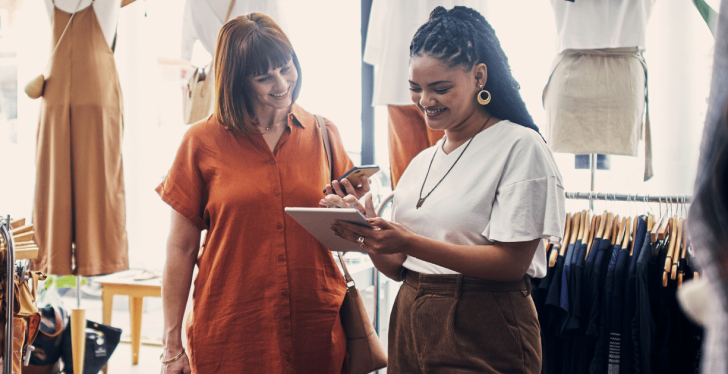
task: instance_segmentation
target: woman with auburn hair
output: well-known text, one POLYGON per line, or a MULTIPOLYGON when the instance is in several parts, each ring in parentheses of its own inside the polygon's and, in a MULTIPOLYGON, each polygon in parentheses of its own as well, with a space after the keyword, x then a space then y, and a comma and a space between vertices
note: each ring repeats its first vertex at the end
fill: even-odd
MULTIPOLYGON (((403 281, 390 316, 387 373, 541 373, 541 348, 539 324, 531 294, 530 277, 544 277, 547 266, 543 239, 563 236, 565 201, 562 179, 552 155, 527 110, 494 31, 482 15, 470 8, 456 6, 451 11, 438 6, 415 34, 410 46, 410 88, 412 100, 422 113, 429 128, 444 131, 445 137, 415 157, 404 172, 394 192, 393 223, 375 217, 370 195, 366 199, 366 213, 374 229, 338 221, 332 228, 339 236, 359 244, 382 273, 395 280, 403 281)), ((343 199, 329 194, 322 203, 337 206, 343 199)))
MULTIPOLYGON (((163 200, 173 208, 162 287, 164 315, 164 348, 162 373, 347 373, 346 339, 338 316, 346 291, 346 286, 330 252, 283 211, 286 206, 318 207, 322 188, 343 197, 341 185, 330 181, 331 175, 317 118, 294 103, 301 88, 301 69, 295 52, 286 36, 272 19, 262 14, 254 13, 230 20, 219 33, 215 59, 216 107, 214 115, 191 126, 184 137, 170 171, 157 190, 163 200), (183 348, 181 336, 182 322, 195 264, 199 270, 194 282, 192 311, 186 320, 187 348, 183 348), (201 232, 205 230, 204 241, 200 247, 201 232)), ((338 131, 332 123, 325 120, 333 154, 333 174, 338 178, 354 165, 344 150, 338 131)), ((358 187, 344 180, 343 186, 359 198, 369 190, 368 180, 363 177, 358 187)))

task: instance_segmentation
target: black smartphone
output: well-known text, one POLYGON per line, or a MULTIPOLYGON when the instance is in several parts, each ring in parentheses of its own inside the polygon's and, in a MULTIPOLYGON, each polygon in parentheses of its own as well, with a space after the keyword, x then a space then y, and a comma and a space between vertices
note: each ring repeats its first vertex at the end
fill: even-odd
MULTIPOLYGON (((379 166, 375 165, 365 165, 361 166, 356 166, 349 170, 344 175, 337 179, 338 182, 342 182, 344 179, 348 179, 352 184, 352 185, 356 186, 360 184, 359 178, 363 175, 370 177, 376 173, 380 170, 379 166)), ((344 186, 343 185, 339 187, 341 187, 344 191, 346 193, 344 186)), ((324 189, 323 193, 326 194, 326 190, 324 189)))

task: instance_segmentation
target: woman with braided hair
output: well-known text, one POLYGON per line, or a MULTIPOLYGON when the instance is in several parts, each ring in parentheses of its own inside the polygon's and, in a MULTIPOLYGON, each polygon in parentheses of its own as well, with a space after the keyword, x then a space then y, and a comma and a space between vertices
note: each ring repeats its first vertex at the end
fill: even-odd
MULTIPOLYGON (((410 45, 410 87, 412 100, 425 117, 428 127, 444 131, 445 137, 415 157, 403 174, 394 193, 393 223, 375 216, 370 196, 360 209, 366 213, 373 229, 338 221, 332 228, 341 237, 359 244, 382 273, 395 280, 404 280, 390 316, 388 373, 539 373, 541 369, 541 348, 537 315, 530 293, 530 277, 544 277, 547 267, 543 239, 562 236, 565 213, 562 180, 552 155, 527 111, 498 40, 491 26, 477 11, 464 7, 447 10, 438 6, 416 33, 410 45)), ((324 206, 346 206, 344 199, 332 194, 321 201, 324 206)))

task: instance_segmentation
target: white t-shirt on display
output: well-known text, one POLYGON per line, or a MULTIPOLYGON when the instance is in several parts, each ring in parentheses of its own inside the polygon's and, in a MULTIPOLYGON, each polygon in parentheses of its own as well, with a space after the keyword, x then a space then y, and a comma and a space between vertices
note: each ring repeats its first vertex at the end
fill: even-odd
POLYGON ((553 8, 558 36, 557 41, 557 54, 566 49, 591 49, 633 47, 645 48, 646 27, 656 0, 578 0, 574 2, 561 0, 550 0, 553 8))
MULTIPOLYGON (((465 148, 467 142, 447 155, 442 151, 443 139, 414 158, 403 174, 394 193, 393 220, 416 234, 447 243, 466 245, 492 245, 494 241, 513 242, 559 238, 563 236, 565 213, 565 198, 562 180, 551 151, 538 133, 531 129, 503 120, 475 136, 472 142, 455 166, 420 207, 416 207, 422 189, 422 197, 426 196, 442 178, 465 148), (423 189, 423 183, 434 151, 436 153, 423 189)), ((454 271, 413 257, 408 256, 403 266, 411 270, 428 274, 458 274, 454 271)), ((544 245, 542 240, 526 274, 539 278, 546 275, 547 265, 544 245)))

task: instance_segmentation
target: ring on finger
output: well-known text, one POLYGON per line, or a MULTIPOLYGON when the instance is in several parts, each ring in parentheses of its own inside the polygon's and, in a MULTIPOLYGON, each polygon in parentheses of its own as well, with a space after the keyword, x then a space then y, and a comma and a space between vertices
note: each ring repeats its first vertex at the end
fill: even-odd
POLYGON ((357 243, 358 241, 360 247, 363 248, 364 248, 365 242, 365 238, 364 236, 360 236, 357 240, 357 243))

